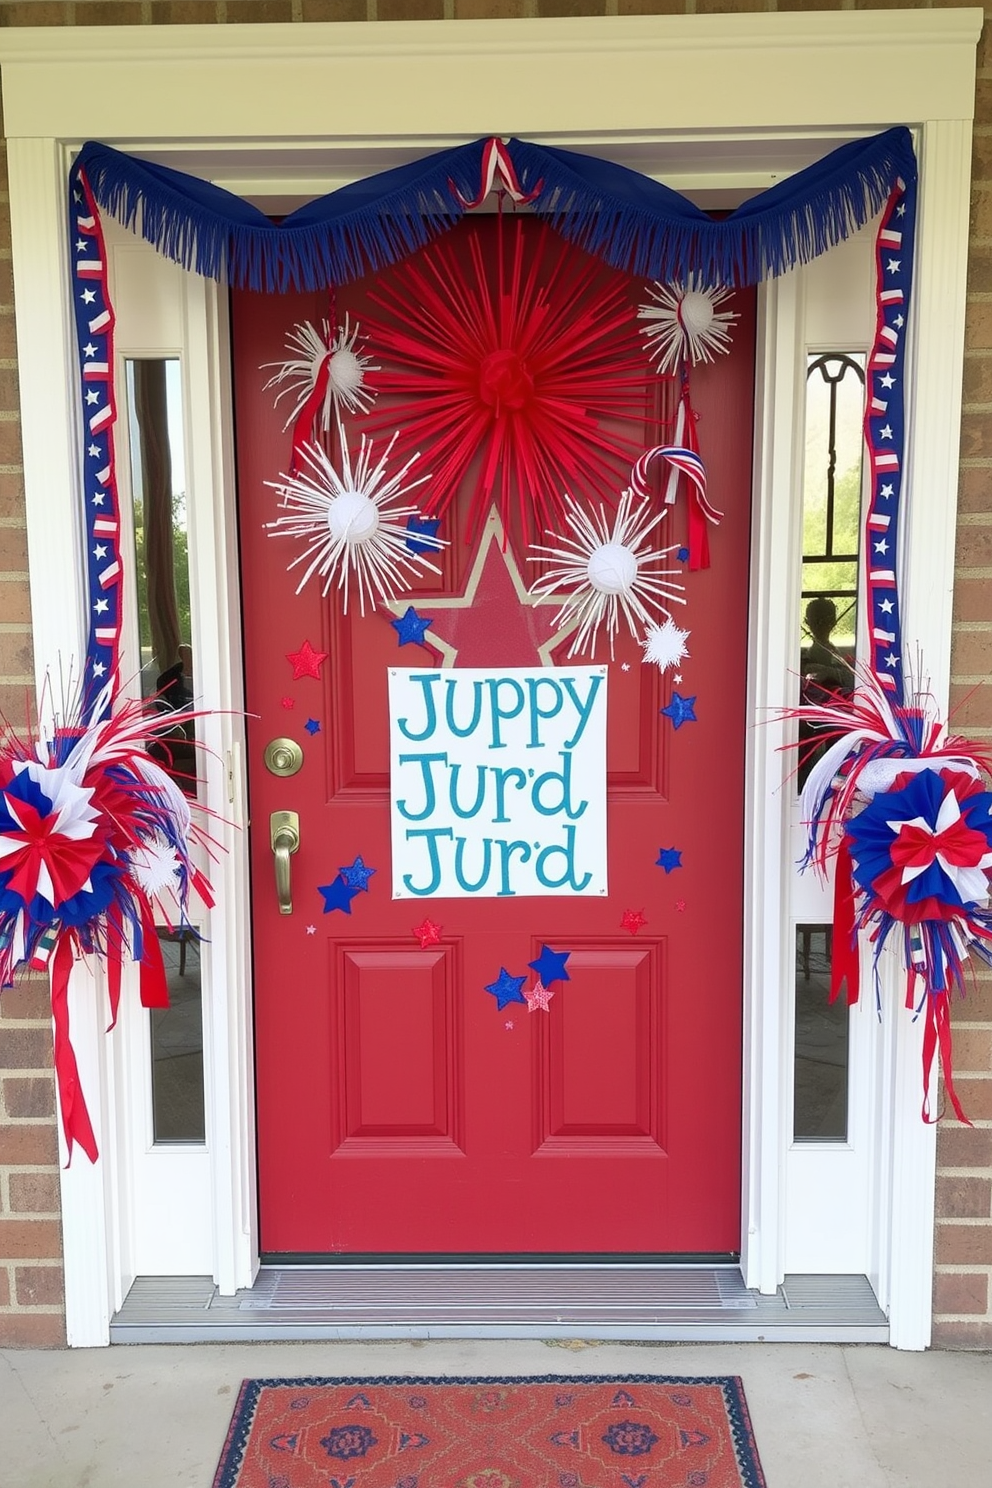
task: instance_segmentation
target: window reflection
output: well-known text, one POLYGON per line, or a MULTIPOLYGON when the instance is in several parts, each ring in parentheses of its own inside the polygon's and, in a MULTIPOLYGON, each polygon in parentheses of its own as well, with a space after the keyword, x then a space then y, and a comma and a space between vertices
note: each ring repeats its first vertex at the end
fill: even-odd
POLYGON ((849 1032, 850 1012, 843 995, 831 1004, 829 998, 832 926, 828 924, 801 924, 796 929, 795 1030, 794 1069, 794 1115, 793 1136, 795 1141, 846 1141, 848 1122, 849 1032))
POLYGON ((169 1009, 151 1009, 151 1039, 153 1138, 155 1143, 204 1143, 205 1137, 203 1062, 202 1009, 199 942, 190 931, 158 929, 165 968, 170 1001, 169 1009))
MULTIPOLYGON (((129 416, 135 557, 142 694, 156 710, 167 714, 188 707, 194 696, 193 653, 191 643, 190 592, 179 358, 130 359, 126 365, 129 416)), ((188 795, 196 795, 194 725, 186 722, 162 730, 151 751, 188 795)))
MULTIPOLYGON (((858 572, 860 545, 865 358, 863 354, 829 353, 807 359, 806 440, 803 487, 803 548, 800 670, 802 703, 823 703, 851 693, 853 688, 856 651, 858 572)), ((801 788, 819 752, 816 730, 804 722, 800 727, 798 784, 801 788)))

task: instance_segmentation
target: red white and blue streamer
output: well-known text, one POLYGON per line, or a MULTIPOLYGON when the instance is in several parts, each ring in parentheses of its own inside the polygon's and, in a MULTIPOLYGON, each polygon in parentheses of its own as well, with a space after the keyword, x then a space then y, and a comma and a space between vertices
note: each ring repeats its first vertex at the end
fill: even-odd
POLYGON ((115 319, 108 287, 107 254, 97 206, 84 171, 76 167, 70 181, 69 214, 72 291, 79 375, 80 420, 83 442, 82 474, 89 605, 87 642, 83 668, 83 714, 87 722, 98 699, 109 709, 116 695, 122 611, 122 569, 119 507, 114 454, 114 428, 117 416, 114 376, 114 339, 115 319))
POLYGON ((897 573, 900 506, 903 486, 905 447, 905 392, 906 348, 913 267, 916 206, 916 178, 898 179, 890 195, 876 237, 876 331, 868 363, 864 430, 870 468, 870 491, 865 533, 868 620, 870 631, 872 673, 898 703, 904 698, 902 641, 897 573))

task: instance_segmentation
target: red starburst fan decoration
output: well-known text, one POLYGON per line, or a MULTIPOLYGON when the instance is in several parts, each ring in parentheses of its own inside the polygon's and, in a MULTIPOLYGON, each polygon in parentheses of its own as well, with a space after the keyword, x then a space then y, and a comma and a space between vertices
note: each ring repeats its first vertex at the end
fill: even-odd
POLYGON ((380 408, 367 426, 398 428, 401 458, 421 449, 431 476, 424 512, 443 516, 473 463, 476 473, 469 524, 474 530, 495 500, 506 531, 515 513, 524 533, 560 525, 565 495, 611 500, 644 445, 649 383, 628 279, 573 247, 532 219, 467 221, 463 229, 409 258, 370 294, 389 318, 370 327, 372 343, 385 364, 377 384, 392 406, 380 408), (495 253, 486 251, 485 237, 495 232, 495 253))

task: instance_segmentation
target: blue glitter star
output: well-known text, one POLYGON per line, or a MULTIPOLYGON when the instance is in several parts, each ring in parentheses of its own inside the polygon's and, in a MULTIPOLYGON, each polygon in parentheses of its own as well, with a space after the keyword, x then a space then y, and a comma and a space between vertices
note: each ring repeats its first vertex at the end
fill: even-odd
POLYGON ((352 865, 341 867, 339 871, 341 877, 349 887, 358 891, 368 892, 368 880, 378 870, 366 866, 360 854, 355 859, 352 865))
POLYGON ((485 990, 496 998, 498 1009, 503 1009, 508 1003, 515 1002, 526 1003, 526 999, 520 989, 526 980, 526 976, 513 977, 501 966, 499 977, 491 984, 486 985, 485 990))
POLYGON ((681 858, 681 851, 673 848, 661 848, 655 865, 662 867, 667 875, 674 869, 682 867, 681 858))
POLYGON ((400 646, 412 643, 419 644, 424 644, 424 639, 427 628, 433 624, 433 617, 421 617, 413 606, 409 606, 403 616, 390 622, 397 631, 400 646))
POLYGON ((417 538, 429 539, 436 536, 440 523, 440 518, 425 518, 414 515, 408 519, 407 529, 410 534, 405 540, 407 548, 413 553, 436 553, 438 549, 438 544, 428 541, 421 541, 417 538))
POLYGON ((325 914, 337 909, 341 910, 347 914, 351 915, 351 901, 359 891, 358 888, 350 886, 340 874, 331 884, 324 886, 318 886, 318 892, 323 896, 325 901, 323 910, 325 914))
POLYGON ((309 717, 304 726, 305 730, 312 736, 320 732, 321 726, 319 721, 309 717))
POLYGON ((557 953, 544 944, 539 957, 535 960, 528 963, 536 972, 542 983, 546 987, 556 980, 570 980, 569 974, 564 968, 571 952, 557 953))
POLYGON ((659 711, 670 718, 674 727, 677 731, 686 721, 697 721, 694 709, 697 696, 683 697, 674 691, 668 705, 659 711))
POLYGON ((678 549, 677 556, 678 560, 683 562, 687 561, 690 555, 690 551, 687 547, 683 546, 678 549))

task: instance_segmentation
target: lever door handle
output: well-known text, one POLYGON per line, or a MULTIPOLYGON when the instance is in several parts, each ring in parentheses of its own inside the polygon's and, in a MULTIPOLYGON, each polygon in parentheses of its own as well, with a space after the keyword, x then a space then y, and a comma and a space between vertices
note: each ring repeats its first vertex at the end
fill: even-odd
POLYGON ((270 844, 274 857, 276 889, 280 915, 292 914, 291 865, 291 855, 298 850, 300 843, 299 817, 296 811, 273 811, 270 816, 270 844))

